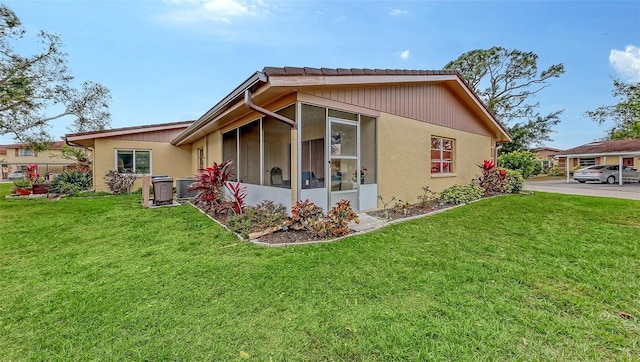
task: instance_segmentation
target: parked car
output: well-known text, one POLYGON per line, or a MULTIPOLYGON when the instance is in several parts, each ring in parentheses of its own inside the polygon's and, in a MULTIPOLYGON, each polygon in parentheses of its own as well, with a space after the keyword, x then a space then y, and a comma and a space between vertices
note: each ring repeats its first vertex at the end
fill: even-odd
MULTIPOLYGON (((588 181, 597 181, 603 183, 613 184, 618 182, 619 172, 619 165, 594 165, 596 166, 591 166, 581 169, 575 171, 573 177, 577 182, 584 183, 588 181)), ((623 180, 628 179, 636 182, 640 182, 640 173, 634 168, 623 166, 622 174, 623 180)))
POLYGON ((24 178, 26 177, 26 173, 20 170, 13 172, 8 175, 8 180, 12 180, 24 178))

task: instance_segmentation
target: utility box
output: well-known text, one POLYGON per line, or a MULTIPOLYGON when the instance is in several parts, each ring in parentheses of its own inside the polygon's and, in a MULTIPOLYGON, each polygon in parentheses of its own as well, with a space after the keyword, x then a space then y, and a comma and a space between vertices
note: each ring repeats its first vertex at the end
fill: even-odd
POLYGON ((152 179, 153 189, 153 205, 155 206, 172 204, 173 200, 173 178, 165 177, 160 178, 156 178, 152 179))
POLYGON ((176 198, 180 200, 183 199, 187 199, 194 198, 199 192, 196 190, 187 191, 191 184, 195 182, 195 177, 186 177, 184 178, 176 178, 176 198))

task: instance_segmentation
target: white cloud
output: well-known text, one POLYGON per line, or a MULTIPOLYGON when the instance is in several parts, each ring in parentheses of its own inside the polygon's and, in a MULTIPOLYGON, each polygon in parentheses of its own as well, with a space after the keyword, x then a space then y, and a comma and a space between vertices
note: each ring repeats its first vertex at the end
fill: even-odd
POLYGON ((409 12, 405 10, 397 9, 393 9, 390 13, 391 16, 401 16, 408 15, 409 12))
POLYGON ((410 51, 408 50, 404 50, 406 51, 401 52, 399 55, 400 58, 404 60, 407 60, 410 56, 410 51))
POLYGON ((164 2, 172 6, 165 15, 163 19, 169 22, 176 23, 195 23, 205 21, 215 21, 227 23, 232 23, 237 20, 247 17, 268 13, 268 7, 262 0, 165 0, 164 2))
POLYGON ((613 68, 622 76, 634 81, 640 81, 640 48, 633 45, 627 45, 624 51, 613 49, 610 51, 609 61, 613 68))

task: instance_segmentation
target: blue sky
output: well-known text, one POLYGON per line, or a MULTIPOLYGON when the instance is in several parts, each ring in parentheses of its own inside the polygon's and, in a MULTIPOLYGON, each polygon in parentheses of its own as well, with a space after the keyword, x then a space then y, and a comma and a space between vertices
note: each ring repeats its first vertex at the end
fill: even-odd
MULTIPOLYGON (((589 142, 604 135, 607 125, 599 125, 584 117, 584 112, 612 102, 612 77, 640 82, 640 1, 527 2, 459 1, 367 1, 173 0, 67 1, 9 0, 3 2, 19 16, 31 36, 41 29, 61 35, 73 75, 79 85, 84 79, 102 83, 112 91, 112 128, 196 119, 252 74, 266 66, 300 66, 342 68, 438 69, 464 52, 498 46, 538 53, 540 69, 563 62, 567 72, 537 96, 543 115, 561 109, 565 110, 548 146, 565 149, 589 142)), ((56 137, 66 133, 69 122, 55 122, 51 130, 56 137)), ((35 51, 35 45, 28 36, 19 47, 25 51, 35 51)), ((0 143, 12 143, 9 137, 1 137, 0 143)))

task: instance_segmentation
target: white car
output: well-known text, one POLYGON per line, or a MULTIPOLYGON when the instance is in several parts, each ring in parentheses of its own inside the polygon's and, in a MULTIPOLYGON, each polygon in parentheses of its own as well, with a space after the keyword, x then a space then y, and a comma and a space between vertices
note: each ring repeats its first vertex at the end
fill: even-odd
POLYGON ((24 178, 26 177, 26 173, 20 170, 19 170, 9 174, 7 178, 8 180, 12 180, 24 178))
MULTIPOLYGON (((580 183, 584 183, 588 181, 595 181, 603 183, 613 184, 618 182, 619 172, 619 165, 595 165, 574 171, 573 179, 580 183)), ((640 173, 634 168, 623 166, 622 174, 623 180, 629 179, 627 180, 638 182, 640 181, 640 173)))

